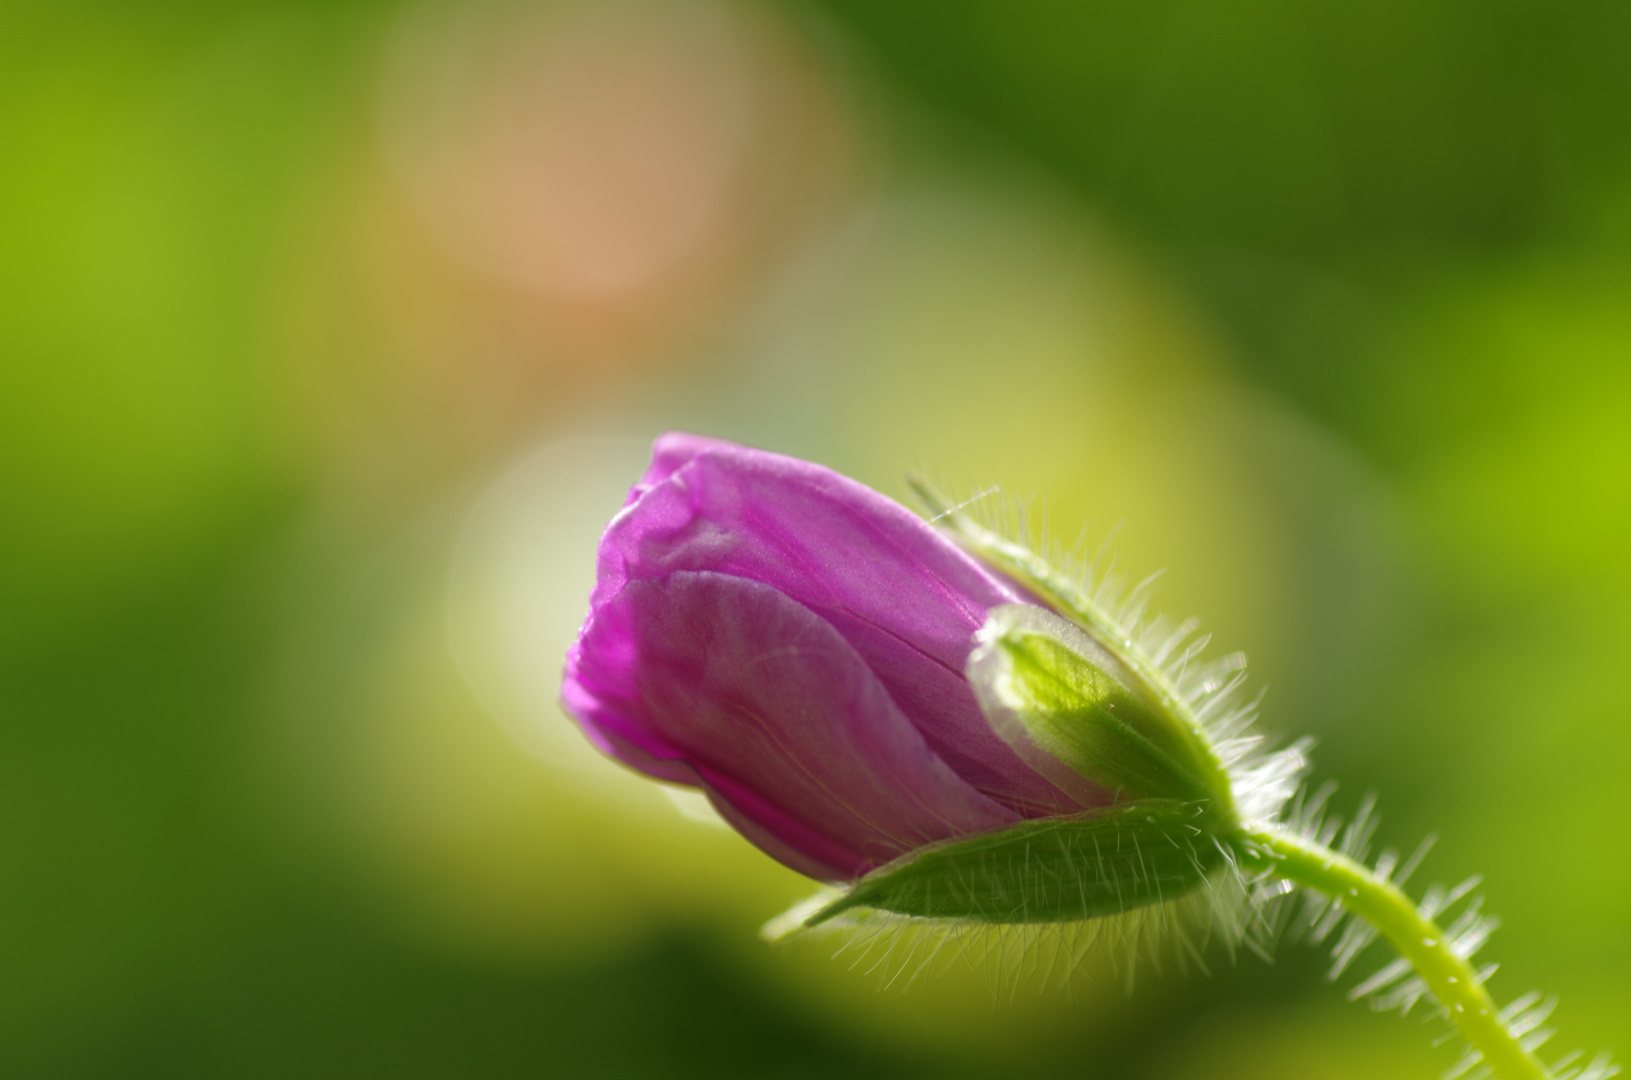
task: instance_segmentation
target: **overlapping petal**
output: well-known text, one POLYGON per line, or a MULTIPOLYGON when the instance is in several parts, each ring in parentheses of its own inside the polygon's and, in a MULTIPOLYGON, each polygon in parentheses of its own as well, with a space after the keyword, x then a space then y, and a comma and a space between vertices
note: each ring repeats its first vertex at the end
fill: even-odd
POLYGON ((1025 817, 1071 812, 1083 806, 1027 765, 990 727, 964 677, 963 666, 989 608, 1025 598, 904 508, 864 486, 816 464, 694 436, 670 435, 658 440, 651 467, 602 541, 592 620, 632 582, 688 571, 714 572, 763 583, 816 614, 859 654, 900 710, 940 758, 973 787, 1025 817))
POLYGON ((567 703, 603 749, 658 778, 702 786, 725 816, 761 848, 798 870, 824 880, 846 881, 928 842, 987 831, 1019 821, 1018 814, 976 791, 941 759, 901 711, 858 651, 827 621, 771 585, 720 573, 681 570, 628 582, 595 610, 595 617, 569 662, 567 703))

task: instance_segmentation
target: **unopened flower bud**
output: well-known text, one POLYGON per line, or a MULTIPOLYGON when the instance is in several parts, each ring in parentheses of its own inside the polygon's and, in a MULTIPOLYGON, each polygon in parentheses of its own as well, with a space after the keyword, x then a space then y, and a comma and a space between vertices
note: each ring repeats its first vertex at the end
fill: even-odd
POLYGON ((699 788, 744 836, 778 860, 817 879, 851 888, 811 923, 856 905, 913 915, 1009 922, 1072 919, 1117 912, 1181 895, 1201 883, 1220 857, 1207 832, 1233 805, 1216 759, 1113 657, 1016 579, 984 563, 917 516, 866 487, 812 463, 678 433, 658 440, 652 465, 602 539, 592 609, 568 661, 563 694, 568 709, 603 752, 656 779, 699 788))

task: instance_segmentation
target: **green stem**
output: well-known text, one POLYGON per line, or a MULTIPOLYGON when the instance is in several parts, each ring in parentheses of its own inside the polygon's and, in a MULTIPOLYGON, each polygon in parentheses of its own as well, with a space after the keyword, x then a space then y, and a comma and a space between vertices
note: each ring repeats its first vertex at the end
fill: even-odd
POLYGON ((1413 967, 1448 1013, 1468 1043, 1482 1054, 1483 1061, 1499 1080, 1552 1080, 1552 1073, 1509 1032, 1472 967, 1453 951, 1441 928, 1420 913, 1415 905, 1400 889, 1371 872, 1367 867, 1311 840, 1273 827, 1257 825, 1245 831, 1244 856, 1256 867, 1328 895, 1376 928, 1413 967))

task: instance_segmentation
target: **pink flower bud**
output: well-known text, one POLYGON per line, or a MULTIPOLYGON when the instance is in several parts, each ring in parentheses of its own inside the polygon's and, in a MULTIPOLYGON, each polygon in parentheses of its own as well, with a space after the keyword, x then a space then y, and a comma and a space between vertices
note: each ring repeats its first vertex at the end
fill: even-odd
POLYGON ((974 559, 908 509, 826 468, 780 455, 682 433, 659 438, 651 465, 602 539, 590 614, 567 661, 563 700, 590 738, 612 757, 659 780, 702 788, 724 817, 757 846, 792 868, 824 881, 847 881, 931 843, 1000 830, 1028 819, 1071 815, 1113 802, 1112 793, 1091 783, 1072 784, 1069 795, 1024 760, 988 722, 964 673, 976 636, 995 606, 1035 601, 974 559))

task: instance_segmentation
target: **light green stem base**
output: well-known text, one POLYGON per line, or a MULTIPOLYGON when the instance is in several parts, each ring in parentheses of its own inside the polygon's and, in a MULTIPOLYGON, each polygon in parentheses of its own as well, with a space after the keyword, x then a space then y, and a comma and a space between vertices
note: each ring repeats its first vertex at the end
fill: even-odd
POLYGON ((1450 1015, 1459 1030, 1499 1080, 1552 1080, 1552 1073, 1508 1032, 1495 1006, 1468 963, 1453 952, 1443 931, 1430 919, 1422 917, 1415 905, 1400 889, 1376 876, 1365 866, 1305 838, 1270 827, 1258 826, 1245 830, 1245 858, 1256 867, 1330 896, 1375 927, 1412 966, 1450 1015))

